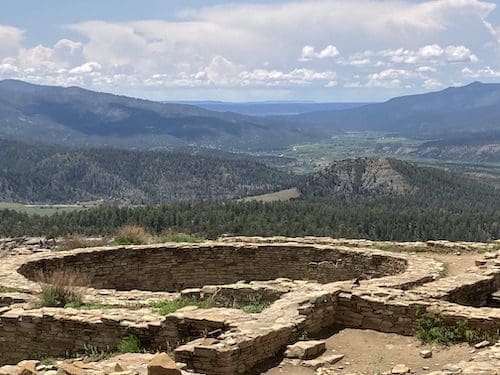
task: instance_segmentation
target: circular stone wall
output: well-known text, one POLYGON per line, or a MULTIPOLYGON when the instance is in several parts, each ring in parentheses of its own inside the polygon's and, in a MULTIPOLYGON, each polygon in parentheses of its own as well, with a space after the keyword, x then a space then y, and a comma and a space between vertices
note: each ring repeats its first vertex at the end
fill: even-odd
POLYGON ((171 245, 98 249, 75 251, 68 254, 58 254, 53 257, 29 262, 22 265, 18 271, 27 278, 36 281, 40 280, 41 275, 47 276, 56 271, 74 272, 83 276, 90 283, 86 286, 100 289, 163 291, 176 291, 208 285, 218 285, 234 283, 239 281, 272 280, 279 278, 315 281, 322 283, 328 283, 356 278, 363 279, 387 276, 403 272, 408 264, 405 259, 344 248, 297 244, 234 245, 220 244, 180 245, 171 245))

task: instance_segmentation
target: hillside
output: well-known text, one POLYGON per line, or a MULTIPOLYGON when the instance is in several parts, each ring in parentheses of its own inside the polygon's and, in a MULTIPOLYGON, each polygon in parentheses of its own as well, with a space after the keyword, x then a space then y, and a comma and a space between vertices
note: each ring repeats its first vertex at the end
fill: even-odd
POLYGON ((445 138, 456 136, 453 132, 473 138, 484 132, 500 131, 500 84, 485 84, 477 82, 463 87, 453 87, 437 92, 395 98, 383 103, 371 104, 357 108, 335 111, 321 111, 286 117, 288 120, 306 124, 311 124, 321 125, 332 130, 357 131, 365 130, 390 132, 423 139, 436 137, 445 138))
POLYGON ((234 113, 209 111, 192 105, 162 103, 90 91, 76 87, 41 86, 13 80, 0 81, 0 137, 13 140, 50 142, 68 146, 101 146, 112 145, 116 147, 139 148, 171 148, 195 145, 233 150, 251 150, 279 148, 294 143, 315 139, 315 134, 303 131, 298 124, 291 125, 275 120, 246 116, 234 113))
POLYGON ((304 199, 339 200, 377 200, 390 198, 396 199, 401 207, 412 204, 431 205, 438 207, 444 207, 455 204, 500 207, 500 191, 491 186, 479 182, 461 174, 449 172, 440 168, 424 167, 411 163, 389 158, 358 158, 335 162, 309 177, 302 186, 301 190, 304 199))
POLYGON ((11 141, 0 141, 0 201, 40 203, 64 203, 102 199, 108 201, 137 204, 193 200, 217 200, 237 198, 272 192, 296 185, 296 178, 247 158, 225 154, 221 157, 174 152, 157 151, 145 152, 108 149, 89 149, 73 150, 60 147, 40 145, 32 145, 11 141))

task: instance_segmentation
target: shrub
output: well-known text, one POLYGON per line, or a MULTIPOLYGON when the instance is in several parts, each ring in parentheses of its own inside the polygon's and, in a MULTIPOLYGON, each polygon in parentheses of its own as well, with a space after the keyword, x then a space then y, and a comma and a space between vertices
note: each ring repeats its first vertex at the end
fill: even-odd
POLYGON ((478 330, 476 329, 470 328, 468 322, 465 320, 460 321, 453 325, 446 325, 438 314, 432 313, 425 313, 419 317, 415 331, 415 336, 425 343, 436 343, 446 345, 463 342, 471 344, 477 343, 481 341, 487 340, 491 342, 496 342, 499 338, 498 333, 478 330))
POLYGON ((185 307, 190 306, 196 306, 202 308, 207 308, 214 307, 213 300, 209 299, 200 299, 185 297, 181 297, 173 300, 165 300, 152 302, 150 306, 156 312, 162 315, 167 315, 173 313, 178 310, 185 307))
POLYGON ((152 310, 162 315, 167 315, 187 306, 196 306, 200 308, 225 307, 239 309, 240 309, 248 313, 260 313, 265 309, 270 306, 271 303, 257 298, 253 298, 247 302, 229 302, 224 304, 217 302, 212 298, 201 299, 185 297, 181 297, 174 300, 168 300, 156 301, 150 304, 152 310))
POLYGON ((257 300, 253 300, 246 303, 242 303, 236 304, 232 307, 240 309, 247 313, 260 313, 271 305, 271 303, 267 301, 257 300))
POLYGON ((137 336, 133 335, 130 335, 126 337, 118 344, 117 349, 118 353, 122 354, 127 353, 138 353, 143 351, 143 349, 140 341, 137 336))
POLYGON ((143 228, 139 226, 131 225, 126 225, 117 230, 115 234, 113 244, 120 245, 141 245, 146 244, 150 242, 152 237, 150 233, 143 228))
POLYGON ((39 278, 42 284, 42 291, 37 306, 40 307, 78 307, 82 305, 82 295, 81 288, 87 284, 86 279, 76 272, 66 271, 60 270, 62 271, 56 271, 49 274, 41 274, 39 278))
POLYGON ((159 242, 178 242, 195 243, 199 243, 203 241, 203 239, 197 236, 190 234, 171 230, 167 230, 158 238, 159 242))

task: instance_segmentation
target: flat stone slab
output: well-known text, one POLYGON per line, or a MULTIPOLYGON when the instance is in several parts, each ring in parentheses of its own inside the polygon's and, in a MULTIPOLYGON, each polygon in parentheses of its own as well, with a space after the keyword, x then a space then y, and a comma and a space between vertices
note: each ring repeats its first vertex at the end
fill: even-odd
POLYGON ((326 348, 326 342, 323 340, 313 340, 309 341, 298 341, 297 343, 288 346, 285 352, 285 357, 289 358, 308 359, 312 359, 317 357, 325 352, 326 348))

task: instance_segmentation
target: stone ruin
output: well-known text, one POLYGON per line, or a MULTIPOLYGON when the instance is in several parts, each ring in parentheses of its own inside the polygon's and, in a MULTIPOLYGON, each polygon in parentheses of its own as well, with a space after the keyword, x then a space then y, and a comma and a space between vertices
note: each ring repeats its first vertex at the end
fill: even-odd
POLYGON ((198 244, 163 244, 143 246, 105 247, 60 251, 49 251, 6 255, 0 261, 0 295, 0 366, 43 356, 60 357, 77 354, 88 345, 104 350, 116 347, 123 338, 132 334, 139 338, 143 346, 150 351, 173 351, 176 362, 182 364, 184 372, 212 375, 250 374, 260 364, 283 356, 288 346, 297 342, 305 335, 311 336, 333 327, 361 328, 412 336, 417 319, 423 312, 431 311, 440 315, 446 324, 454 324, 465 319, 473 329, 494 332, 500 331, 500 311, 498 307, 500 284, 500 250, 491 245, 481 244, 490 249, 472 270, 459 276, 443 277, 446 268, 441 262, 406 252, 393 252, 371 248, 367 241, 334 240, 329 238, 236 237, 198 244), (84 288, 84 302, 98 306, 88 310, 69 308, 33 308, 33 301, 41 291, 40 276, 59 270, 82 273, 89 279, 84 288), (152 301, 178 298, 180 296, 203 298, 210 297, 222 307, 235 302, 243 303, 256 299, 267 302, 271 305, 260 313, 248 313, 234 308, 220 307, 205 309, 188 307, 163 317, 148 308, 152 301))

